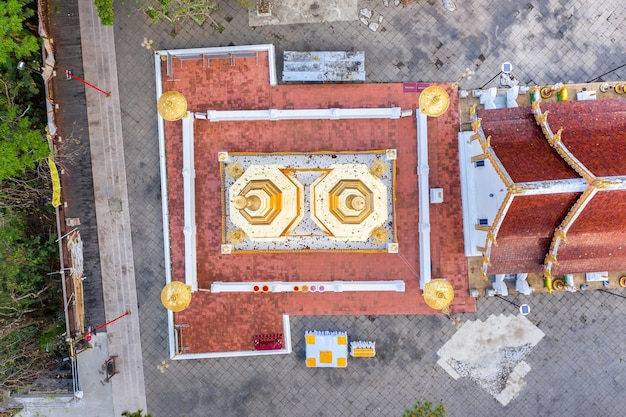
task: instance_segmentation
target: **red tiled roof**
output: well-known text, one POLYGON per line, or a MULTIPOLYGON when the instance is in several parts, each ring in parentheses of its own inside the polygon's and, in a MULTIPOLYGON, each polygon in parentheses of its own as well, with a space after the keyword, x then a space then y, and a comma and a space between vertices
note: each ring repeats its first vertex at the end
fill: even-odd
POLYGON ((567 235, 569 243, 560 247, 558 255, 559 265, 555 266, 555 270, 561 273, 600 270, 626 270, 626 191, 599 191, 590 201, 584 210, 573 224, 567 235))
MULTIPOLYGON (((617 176, 626 174, 622 158, 626 150, 626 100, 615 99, 598 101, 541 103, 542 112, 549 111, 548 122, 555 133, 563 125, 562 140, 572 154, 596 176, 617 176)), ((490 273, 540 272, 555 229, 560 224, 580 193, 561 193, 515 197, 497 235, 498 246, 492 249, 490 273)), ((626 232, 626 191, 600 191, 592 199, 569 229, 567 236, 569 243, 560 246, 557 256, 559 264, 554 266, 552 274, 601 270, 626 270, 626 246, 622 245, 626 232)), ((535 181, 574 178, 578 177, 548 144, 530 113, 530 108, 481 110, 482 125, 486 135, 492 135, 491 145, 514 181, 535 181)))
POLYGON ((626 153, 626 100, 620 99, 613 99, 609 100, 581 101, 554 103, 541 103, 542 112, 549 111, 548 122, 555 133, 560 127, 564 127, 561 138, 566 147, 596 176, 613 176, 626 175, 626 168, 623 158, 626 153))
POLYGON ((529 273, 537 273, 543 270, 543 261, 549 247, 551 238, 534 236, 522 239, 510 237, 506 237, 501 239, 497 239, 498 247, 492 247, 492 251, 490 259, 492 265, 488 269, 489 274, 529 273))
POLYGON ((492 265, 489 269, 489 273, 516 273, 541 271, 543 262, 553 236, 555 228, 558 226, 580 194, 576 193, 520 196, 514 197, 501 226, 497 236, 498 246, 493 246, 490 259, 492 265))
POLYGON ((555 229, 560 223, 579 196, 579 193, 560 193, 556 194, 515 196, 498 233, 498 238, 503 237, 514 237, 521 238, 529 236, 536 237, 551 237, 555 229))
POLYGON ((573 224, 568 233, 568 236, 591 234, 610 234, 621 231, 626 231, 626 191, 615 190, 611 191, 600 191, 594 195, 585 208, 573 224))
MULTIPOLYGON (((393 120, 306 120, 271 122, 210 122, 199 119, 195 124, 196 204, 198 274, 199 288, 208 289, 213 281, 380 280, 403 279, 406 284, 406 292, 344 293, 218 294, 195 292, 189 309, 175 315, 175 323, 190 325, 183 329, 183 345, 193 352, 251 350, 253 334, 282 332, 281 314, 431 314, 437 312, 424 305, 419 286, 418 212, 416 146, 416 122, 414 116, 393 120), (393 148, 398 149, 395 214, 400 254, 368 253, 269 253, 220 255, 222 221, 217 151, 287 152, 367 150, 393 148)), ((255 59, 238 59, 232 68, 227 61, 212 60, 209 68, 202 68, 199 61, 183 61, 183 71, 174 63, 176 81, 164 81, 164 90, 179 90, 186 96, 191 111, 218 109, 318 108, 339 107, 385 107, 400 106, 404 109, 415 109, 419 94, 402 93, 402 84, 308 85, 284 85, 269 87, 266 55, 260 54, 257 66, 255 59)), ((452 311, 474 311, 476 301, 468 295, 467 264, 463 254, 462 233, 458 233, 462 220, 458 157, 458 101, 454 97, 447 115, 428 120, 430 153, 431 185, 444 188, 445 203, 431 206, 433 277, 446 277, 456 289, 452 311)), ((181 133, 180 123, 166 123, 172 279, 184 280, 183 203, 181 133)))
POLYGON ((506 170, 514 182, 526 182, 565 179, 579 177, 548 144, 540 128, 536 123, 529 107, 518 108, 481 110, 477 113, 482 120, 481 125, 486 136, 491 136, 490 144, 506 170))

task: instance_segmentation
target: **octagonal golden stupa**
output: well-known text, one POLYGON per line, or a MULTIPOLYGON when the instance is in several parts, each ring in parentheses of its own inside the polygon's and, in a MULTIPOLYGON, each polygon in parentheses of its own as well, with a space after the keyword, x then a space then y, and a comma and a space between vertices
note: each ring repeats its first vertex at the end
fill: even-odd
POLYGON ((331 166, 330 171, 316 180, 311 186, 311 218, 331 239, 347 241, 364 241, 368 239, 373 229, 384 223, 388 217, 388 210, 387 187, 369 172, 369 167, 364 164, 341 164, 331 166))
POLYGON ((234 225, 243 230, 251 240, 283 240, 294 229, 304 216, 304 188, 299 181, 281 171, 282 166, 274 165, 251 165, 237 180, 230 188, 228 192, 228 199, 230 219, 234 225))

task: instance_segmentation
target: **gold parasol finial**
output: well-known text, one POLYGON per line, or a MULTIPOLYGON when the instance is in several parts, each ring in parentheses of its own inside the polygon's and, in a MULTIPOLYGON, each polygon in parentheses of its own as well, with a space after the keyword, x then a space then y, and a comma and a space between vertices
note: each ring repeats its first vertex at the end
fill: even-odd
POLYGON ((179 120, 186 116, 187 112, 187 102, 182 93, 175 91, 168 91, 161 95, 158 101, 157 106, 159 114, 167 121, 174 121, 179 120))
POLYGON ((447 111, 450 103, 450 99, 446 90, 441 87, 432 85, 423 90, 420 94, 419 99, 419 106, 422 112, 431 117, 436 117, 440 116, 447 111))
POLYGON ((191 287, 180 281, 173 281, 164 286, 161 295, 161 302, 166 308, 174 312, 179 312, 188 307, 191 301, 191 287))
POLYGON ((424 284, 423 296, 427 305, 436 310, 441 310, 446 313, 449 306, 452 302, 454 298, 454 291, 452 286, 446 279, 434 279, 424 284))

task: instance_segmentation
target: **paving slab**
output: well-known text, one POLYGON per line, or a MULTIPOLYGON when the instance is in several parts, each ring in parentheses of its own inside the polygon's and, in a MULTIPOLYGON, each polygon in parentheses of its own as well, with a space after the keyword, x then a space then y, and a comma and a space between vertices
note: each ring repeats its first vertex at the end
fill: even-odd
MULTIPOLYGON (((94 336, 91 341, 92 349, 85 350, 77 356, 78 379, 80 383, 80 391, 82 391, 82 398, 77 397, 65 403, 54 406, 40 405, 28 405, 19 413, 17 417, 54 417, 77 416, 108 417, 116 415, 114 411, 111 384, 105 381, 104 364, 109 357, 107 335, 103 332, 94 336)), ((43 402, 48 401, 44 397, 43 402)))

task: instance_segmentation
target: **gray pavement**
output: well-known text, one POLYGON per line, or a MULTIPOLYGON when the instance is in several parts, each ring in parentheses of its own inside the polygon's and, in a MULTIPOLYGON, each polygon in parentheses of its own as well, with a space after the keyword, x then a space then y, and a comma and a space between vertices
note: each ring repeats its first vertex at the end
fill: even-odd
POLYGON ((130 315, 106 327, 109 354, 118 356, 117 365, 119 372, 110 382, 115 416, 127 410, 146 409, 144 377, 142 363, 142 352, 139 337, 139 323, 128 199, 124 158, 124 140, 121 124, 121 110, 113 28, 101 26, 92 2, 80 1, 78 7, 85 78, 109 94, 108 96, 92 88, 86 88, 88 126, 94 183, 94 195, 100 256, 105 313, 108 322, 128 311, 130 315))
POLYGON ((74 396, 73 400, 62 403, 50 404, 52 398, 46 398, 42 401, 27 403, 17 417, 67 417, 76 416, 107 417, 120 415, 114 412, 114 403, 112 399, 111 384, 105 381, 104 364, 109 356, 107 337, 107 333, 99 333, 93 337, 91 342, 92 348, 83 352, 77 356, 78 377, 81 382, 80 389, 84 395, 80 400, 74 396))
MULTIPOLYGON (((526 359, 532 368, 522 394, 505 408, 470 380, 454 380, 436 365, 436 352, 456 331, 452 323, 442 316, 291 317, 294 352, 290 356, 174 362, 162 375, 156 367, 167 355, 166 313, 157 300, 165 279, 164 270, 153 56, 140 45, 144 37, 153 38, 157 48, 179 48, 236 44, 275 43, 279 59, 283 50, 365 50, 368 82, 411 81, 455 81, 468 65, 477 72, 475 78, 461 84, 466 88, 481 86, 498 73, 501 61, 513 62, 515 75, 525 83, 585 82, 626 62, 624 35, 625 20, 618 0, 602 2, 568 1, 517 2, 457 1, 458 10, 450 14, 435 0, 417 3, 404 8, 384 7, 381 1, 359 1, 360 7, 368 7, 385 16, 382 26, 376 34, 357 22, 342 22, 249 28, 247 12, 232 1, 216 14, 227 26, 223 34, 191 23, 182 26, 179 35, 171 37, 169 24, 150 25, 134 3, 118 4, 114 38, 83 40, 83 51, 98 47, 116 57, 119 107, 123 145, 134 270, 147 408, 155 417, 204 416, 396 416, 420 397, 444 402, 451 416, 524 415, 621 416, 625 407, 626 367, 623 359, 626 300, 602 293, 535 295, 527 299, 533 310, 529 317, 546 335, 526 359), (351 361, 347 370, 307 369, 304 365, 303 331, 314 328, 347 330, 351 337, 377 340, 377 358, 351 361)), ((468 320, 516 310, 500 299, 481 299, 476 313, 461 317, 468 320)), ((94 77, 112 81, 115 65, 97 60, 94 77)), ((626 79, 626 69, 622 69, 608 79, 626 79)), ((116 394, 113 401, 124 402, 124 394, 116 394)), ((136 329, 124 337, 137 337, 136 329)))

